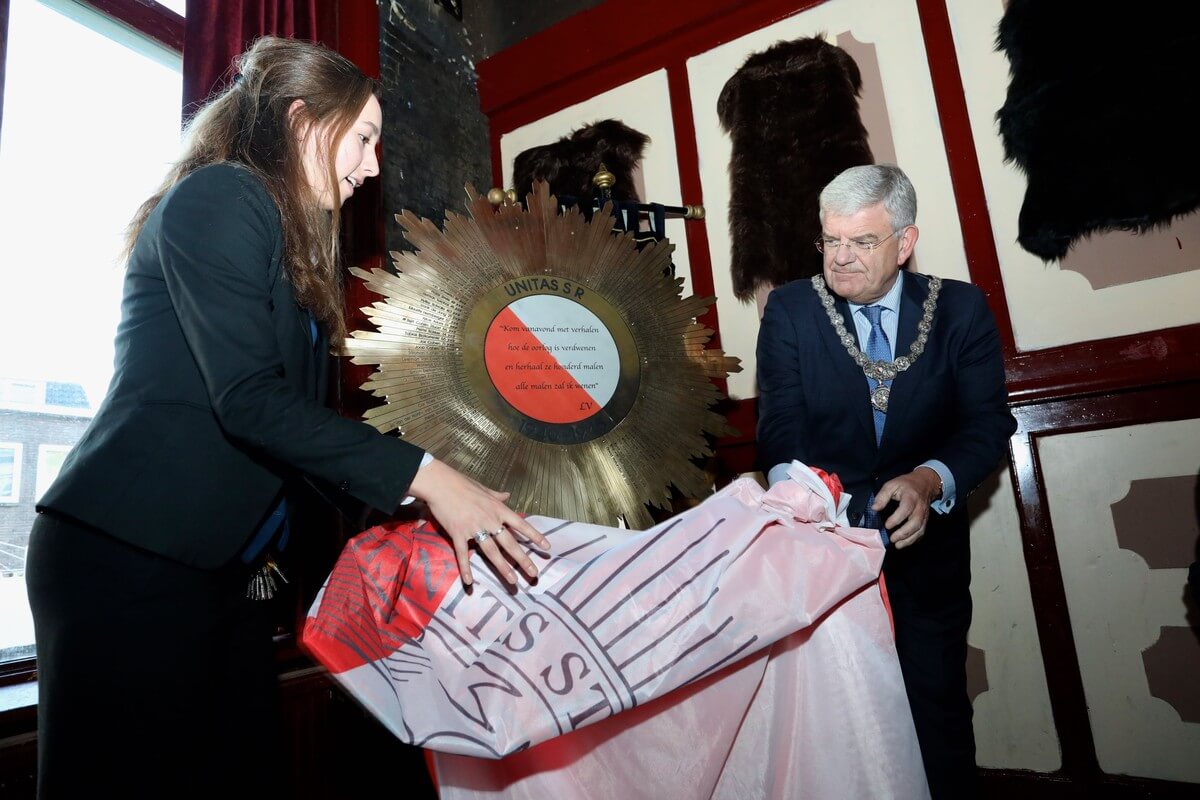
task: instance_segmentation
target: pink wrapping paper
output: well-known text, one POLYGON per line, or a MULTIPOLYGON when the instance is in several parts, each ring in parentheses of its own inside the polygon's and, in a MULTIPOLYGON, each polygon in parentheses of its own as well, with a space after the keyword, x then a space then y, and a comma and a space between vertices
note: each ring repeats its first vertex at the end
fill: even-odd
POLYGON ((890 625, 875 587, 865 587, 831 611, 816 625, 785 637, 775 645, 716 674, 630 711, 500 760, 432 753, 441 800, 543 800, 550 798, 689 800, 761 800, 884 798, 920 800, 929 796, 918 746, 891 637, 890 625))
POLYGON ((442 797, 640 797, 649 780, 657 797, 925 796, 924 777, 877 580, 884 553, 877 532, 844 526, 845 497, 835 498, 811 472, 797 463, 791 478, 765 492, 753 481, 738 480, 700 505, 642 533, 531 516, 530 521, 553 542, 551 553, 532 553, 543 574, 536 585, 510 592, 475 555, 475 591, 464 592, 448 542, 422 522, 373 528, 350 541, 310 611, 301 642, 344 687, 400 739, 436 751, 442 797))

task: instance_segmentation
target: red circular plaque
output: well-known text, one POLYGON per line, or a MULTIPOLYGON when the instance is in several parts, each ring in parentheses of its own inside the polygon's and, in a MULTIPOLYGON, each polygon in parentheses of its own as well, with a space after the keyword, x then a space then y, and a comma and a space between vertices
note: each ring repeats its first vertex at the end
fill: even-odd
POLYGON ((620 356, 612 334, 592 311, 571 299, 543 294, 522 297, 501 309, 487 329, 484 341, 484 360, 490 380, 501 397, 518 412, 541 423, 570 424, 588 419, 606 406, 616 391, 620 375, 620 356))

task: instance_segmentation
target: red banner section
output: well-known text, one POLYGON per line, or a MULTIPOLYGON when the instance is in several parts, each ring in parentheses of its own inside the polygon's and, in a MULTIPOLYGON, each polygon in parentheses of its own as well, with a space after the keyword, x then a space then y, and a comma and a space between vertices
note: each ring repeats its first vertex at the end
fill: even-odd
POLYGON ((320 652, 320 662, 335 674, 390 656, 404 643, 420 637, 448 591, 460 577, 451 545, 432 523, 421 521, 375 526, 350 540, 328 579, 321 602, 323 616, 306 620, 300 643, 311 653, 320 652))

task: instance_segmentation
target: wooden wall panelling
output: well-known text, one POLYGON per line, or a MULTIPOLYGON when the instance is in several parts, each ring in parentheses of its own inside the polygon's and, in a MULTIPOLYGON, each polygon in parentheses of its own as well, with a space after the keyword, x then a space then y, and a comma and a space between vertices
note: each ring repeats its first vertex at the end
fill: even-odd
MULTIPOLYGON (((1017 401, 1114 390, 1122 387, 1187 379, 1200 373, 1200 327, 1191 325, 1017 354, 979 167, 945 0, 917 0, 937 103, 973 281, 987 292, 1005 343, 1012 399, 1017 401)), ((579 15, 479 64, 481 101, 492 122, 494 164, 499 164, 497 134, 655 68, 660 67, 815 5, 811 2, 762 2, 731 5, 710 0, 685 10, 659 7, 636 15, 639 25, 617 24, 634 14, 633 3, 611 2, 579 15)), ((681 181, 691 197, 696 187, 687 187, 690 157, 683 144, 688 120, 676 119, 681 181)), ((696 235, 688 233, 693 260, 700 260, 701 243, 691 244, 696 235)))
POLYGON ((992 231, 972 134, 966 109, 964 91, 946 9, 942 0, 917 1, 942 132, 945 143, 972 281, 984 291, 1000 331, 1002 345, 1007 358, 1015 352, 1007 304, 1003 291, 992 231))
MULTIPOLYGON (((504 133, 500 135, 500 163, 505 187, 511 186, 514 158, 528 148, 553 142, 588 124, 604 119, 615 118, 650 138, 641 162, 640 194, 644 199, 669 205, 679 205, 685 201, 680 188, 679 163, 676 152, 668 77, 665 70, 657 70, 504 133)), ((667 219, 666 223, 667 237, 675 248, 672 257, 676 276, 683 279, 683 295, 693 294, 689 247, 684 231, 697 226, 693 223, 680 219, 667 219)))
POLYGON ((1196 558, 1195 489, 1200 460, 1200 419, 1140 422, 1079 432, 1053 431, 1037 438, 1037 451, 1058 555, 1098 764, 1101 772, 1200 783, 1200 709, 1194 676, 1200 673, 1200 640, 1188 627, 1186 593, 1187 568, 1196 558))
POLYGON ((970 518, 971 590, 974 612, 968 636, 967 688, 973 704, 977 763, 984 767, 1054 773, 1063 766, 1037 626, 1037 617, 1026 564, 1013 483, 1006 463, 981 484, 980 488, 959 502, 966 502, 970 518))
MULTIPOLYGON (((687 59, 688 78, 693 107, 694 132, 701 154, 700 171, 709 224, 707 232, 725 350, 743 360, 744 372, 729 379, 729 393, 740 401, 755 396, 756 346, 760 302, 766 300, 760 290, 758 302, 744 303, 734 299, 731 266, 732 239, 727 221, 732 200, 727 167, 733 158, 732 142, 719 123, 716 111, 722 88, 750 54, 764 51, 778 41, 822 34, 851 51, 865 78, 859 106, 872 151, 879 159, 900 160, 917 187, 920 199, 921 236, 915 260, 917 270, 948 278, 969 279, 968 261, 957 216, 954 188, 938 119, 936 99, 925 54, 921 19, 914 1, 874 4, 860 0, 831 0, 704 50, 687 59)), ((781 175, 780 181, 801 177, 781 175)))
MULTIPOLYGON (((957 0, 915 0, 921 27, 971 279, 985 290, 1001 331, 1012 399, 1021 427, 1011 444, 1010 472, 1055 726, 1062 744, 1062 768, 1052 775, 989 770, 990 786, 1046 796, 1184 796, 1189 790, 1184 784, 1101 774, 1097 758, 1038 456, 1040 436, 1162 419, 1186 418, 1197 405, 1200 370, 1200 326, 1192 324, 1022 352, 1017 347, 975 140, 948 6, 957 0)), ((694 118, 686 69, 687 58, 818 4, 811 2, 696 2, 687 7, 640 9, 639 3, 612 0, 479 64, 481 102, 491 121, 494 165, 498 164, 499 134, 655 69, 667 68, 682 193, 688 202, 703 201, 694 118)), ((736 402, 729 416, 742 435, 720 443, 730 474, 752 468, 755 400, 736 402)), ((686 228, 696 288, 702 290, 702 261, 712 264, 707 224, 726 224, 710 216, 706 225, 686 228)))
MULTIPOLYGON (((1091 242, 1081 243, 1063 264, 1046 265, 1016 245, 1016 219, 1025 183, 1021 173, 1005 162, 994 119, 1007 85, 1007 61, 993 47, 994 27, 1004 10, 1003 0, 921 0, 922 16, 927 19, 927 47, 938 50, 940 65, 934 71, 935 83, 941 87, 942 122, 955 171, 964 184, 959 207, 972 259, 972 278, 994 295, 992 304, 1005 341, 1011 397, 1015 401, 1028 401, 1190 379, 1200 373, 1200 311, 1178 298, 1196 295, 1200 271, 1092 291, 1078 273, 1071 273, 1071 262, 1088 256, 1094 249, 1091 242)), ((1154 257, 1153 235, 1128 242, 1129 233, 1110 233, 1092 238, 1109 241, 1109 249, 1135 253, 1122 270, 1134 278, 1142 270, 1136 260, 1154 257)), ((1180 231, 1183 242, 1170 249, 1184 254, 1187 237, 1180 231)))
POLYGON ((425 763, 424 750, 399 743, 395 736, 333 682, 323 669, 315 668, 293 672, 283 680, 282 690, 285 713, 285 735, 291 756, 292 779, 291 794, 283 794, 301 800, 325 800, 329 798, 402 797, 408 800, 436 800, 436 792, 425 763))
POLYGON ((1086 398, 1073 398, 1015 407, 1019 428, 1011 443, 1012 472, 1018 495, 1022 537, 1056 727, 1060 737, 1063 764, 1061 774, 1081 786, 1120 785, 1124 778, 1104 775, 1100 770, 1061 569, 1038 450, 1042 437, 1155 422, 1196 418, 1200 383, 1186 383, 1086 398))
MULTIPOLYGON (((685 62, 699 48, 756 29, 765 19, 779 19, 818 2, 780 2, 776 0, 732 4, 715 0, 702 0, 682 8, 676 4, 647 4, 625 0, 614 0, 577 15, 553 28, 479 63, 481 106, 490 119, 494 180, 501 186, 504 173, 500 139, 505 133, 658 69, 667 70, 682 202, 703 203, 685 62)), ((713 294, 711 262, 705 226, 688 222, 684 228, 694 294, 713 294)), ((719 332, 715 305, 700 321, 719 332)))

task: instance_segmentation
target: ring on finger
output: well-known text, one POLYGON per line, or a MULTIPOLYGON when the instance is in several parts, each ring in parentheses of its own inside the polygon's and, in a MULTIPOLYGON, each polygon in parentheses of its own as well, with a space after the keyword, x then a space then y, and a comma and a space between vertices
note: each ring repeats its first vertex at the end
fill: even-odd
POLYGON ((507 527, 505 523, 501 523, 492 535, 497 537, 501 535, 505 531, 506 527, 507 527))
POLYGON ((488 530, 481 529, 472 534, 472 537, 477 544, 481 545, 494 535, 488 530))

